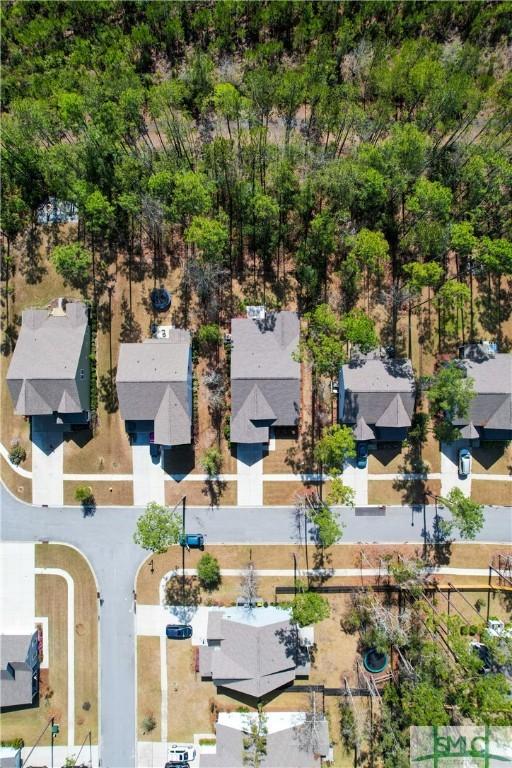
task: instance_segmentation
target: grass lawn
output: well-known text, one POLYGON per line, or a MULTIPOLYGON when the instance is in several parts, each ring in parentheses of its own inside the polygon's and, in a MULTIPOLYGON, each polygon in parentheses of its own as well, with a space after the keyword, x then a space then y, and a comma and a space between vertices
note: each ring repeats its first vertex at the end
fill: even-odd
MULTIPOLYGON (((85 559, 74 548, 53 544, 38 544, 36 548, 36 566, 62 568, 73 577, 75 594, 75 737, 80 744, 90 730, 93 743, 97 743, 98 733, 98 613, 96 587, 93 575, 85 559)), ((42 612, 37 615, 47 615, 42 612)), ((66 611, 64 606, 64 616, 66 611)))
POLYGON ((161 732, 161 695, 160 672, 160 638, 139 636, 137 640, 137 726, 138 740, 159 741, 161 732), (143 718, 153 716, 157 724, 152 731, 144 733, 143 718))
POLYGON ((97 506, 108 505, 122 505, 124 506, 133 504, 133 483, 130 481, 98 481, 81 483, 77 481, 64 481, 64 504, 73 505, 78 505, 75 496, 75 491, 77 487, 84 484, 92 488, 94 498, 97 506))
POLYGON ((67 744, 67 585, 63 577, 48 575, 36 575, 35 580, 35 608, 37 616, 47 616, 49 631, 49 669, 41 670, 39 706, 1 714, 1 725, 2 741, 22 737, 26 745, 34 745, 41 732, 52 716, 60 727, 60 733, 55 744, 67 744))
MULTIPOLYGON (((263 505, 271 505, 294 506, 297 495, 303 495, 319 489, 319 483, 312 482, 306 483, 298 481, 263 481, 263 505)), ((324 496, 326 496, 329 490, 330 483, 328 481, 324 483, 324 496)))
POLYGON ((289 473, 293 471, 293 464, 302 463, 303 459, 300 453, 300 442, 297 435, 297 429, 284 427, 282 428, 276 428, 275 441, 275 449, 264 454, 263 463, 263 474, 282 473, 289 473))
POLYGON ((512 505, 512 483, 508 481, 482 480, 472 480, 471 489, 471 496, 474 501, 483 504, 503 505, 508 506, 512 505))
POLYGON ((32 500, 32 483, 31 479, 21 476, 17 473, 14 470, 4 458, 0 456, 1 478, 4 483, 14 496, 30 504, 32 500))
POLYGON ((192 481, 183 481, 178 483, 172 479, 165 482, 165 503, 170 506, 174 506, 186 494, 188 505, 206 507, 204 506, 235 505, 237 497, 236 485, 236 481, 232 481, 221 483, 212 483, 211 490, 204 482, 192 481))
POLYGON ((473 464, 472 471, 480 474, 488 472, 492 474, 512 474, 512 444, 508 445, 504 441, 502 444, 494 443, 491 444, 481 443, 481 447, 472 449, 473 464))
POLYGON ((413 503, 418 504, 423 502, 424 494, 426 489, 435 494, 440 494, 440 481, 436 480, 423 481, 379 480, 368 480, 368 504, 375 504, 398 505, 413 503))

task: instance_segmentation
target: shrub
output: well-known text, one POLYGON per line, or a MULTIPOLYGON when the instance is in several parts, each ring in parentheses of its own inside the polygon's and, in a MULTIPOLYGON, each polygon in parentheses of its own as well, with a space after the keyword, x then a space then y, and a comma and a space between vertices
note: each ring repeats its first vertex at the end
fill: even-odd
POLYGON ((460 628, 460 634, 464 636, 466 636, 468 633, 468 628, 466 625, 462 625, 460 628))
POLYGON ((475 608, 479 613, 484 606, 485 606, 485 602, 482 598, 478 598, 475 602, 475 608))
POLYGON ((94 503, 94 497, 91 486, 82 485, 75 488, 75 500, 85 506, 89 505, 94 503))
POLYGON ((219 585, 221 579, 219 563, 217 559, 208 553, 205 553, 200 559, 198 563, 197 570, 198 576, 201 586, 209 590, 214 589, 219 585))
POLYGON ((144 717, 142 723, 143 733, 148 733, 154 730, 156 726, 156 720, 153 714, 149 714, 144 717))
POLYGON ((88 711, 91 709, 91 705, 89 701, 85 701, 84 703, 83 701, 82 708, 83 710, 88 711))
POLYGON ((215 324, 207 324, 200 327, 197 331, 194 337, 195 345, 200 355, 204 355, 211 354, 222 342, 222 334, 219 326, 215 324))
POLYGON ((26 459, 26 452, 23 446, 19 442, 15 442, 12 446, 9 453, 9 460, 13 465, 18 466, 26 459))
POLYGON ((209 478, 217 476, 220 472, 222 468, 222 455, 218 448, 212 445, 203 455, 201 461, 202 466, 209 478))
POLYGON ((478 633, 478 629, 476 625, 470 625, 469 630, 469 634, 471 635, 475 635, 478 633))

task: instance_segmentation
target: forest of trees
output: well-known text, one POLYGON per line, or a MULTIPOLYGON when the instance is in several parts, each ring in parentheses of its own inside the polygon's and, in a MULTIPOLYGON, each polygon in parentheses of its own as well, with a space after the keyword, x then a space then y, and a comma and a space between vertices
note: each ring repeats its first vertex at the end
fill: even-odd
MULTIPOLYGON (((37 207, 52 196, 78 205, 80 243, 52 260, 78 284, 90 282, 96 300, 105 263, 120 254, 130 282, 143 252, 152 254, 154 273, 175 257, 183 267, 183 290, 200 299, 206 323, 227 319, 233 310, 233 283, 237 280, 246 298, 282 305, 295 299, 303 312, 333 298, 332 283, 337 283, 336 309, 343 313, 379 301, 389 316, 388 339, 396 344, 398 313, 408 310, 410 317, 427 287, 440 351, 475 333, 477 322, 506 345, 501 328, 510 311, 507 277, 512 273, 510 162, 512 85, 509 44, 512 18, 510 3, 294 2, 109 2, 8 2, 3 3, 2 174, 3 291, 7 296, 7 331, 9 335, 9 281, 16 267, 15 239, 35 226, 37 207), (476 314, 472 298, 477 289, 482 299, 476 314)), ((29 281, 39 279, 37 259, 29 250, 22 266, 29 281)))

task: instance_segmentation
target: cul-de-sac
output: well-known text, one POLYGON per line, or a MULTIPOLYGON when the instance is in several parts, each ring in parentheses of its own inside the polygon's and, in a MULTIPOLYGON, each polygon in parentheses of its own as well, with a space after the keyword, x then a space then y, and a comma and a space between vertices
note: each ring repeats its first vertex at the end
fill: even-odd
POLYGON ((1 11, 0 408, 0 768, 395 768, 512 765, 512 9, 509 2, 296 0, 4 0, 1 11))

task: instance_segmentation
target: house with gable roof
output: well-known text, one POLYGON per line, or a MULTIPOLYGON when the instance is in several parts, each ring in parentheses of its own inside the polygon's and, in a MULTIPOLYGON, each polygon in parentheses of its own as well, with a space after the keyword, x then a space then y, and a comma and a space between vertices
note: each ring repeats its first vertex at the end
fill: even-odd
POLYGON ((90 333, 87 307, 83 303, 59 299, 46 309, 30 309, 23 311, 21 328, 6 378, 16 414, 26 416, 51 416, 60 425, 88 422, 89 418, 90 398, 90 333))
POLYGON ((293 358, 298 349, 300 334, 300 323, 296 312, 283 311, 278 313, 267 313, 263 319, 239 318, 233 319, 231 325, 232 348, 231 355, 231 393, 232 405, 231 428, 231 441, 237 443, 267 443, 270 438, 270 431, 272 427, 296 426, 299 418, 300 402, 300 363, 293 358))
POLYGON ((132 421, 154 432, 154 443, 168 447, 191 443, 192 405, 192 371, 191 340, 189 331, 178 329, 171 329, 167 338, 149 338, 140 343, 121 343, 120 348, 116 380, 116 384, 121 415, 123 419, 132 421))
POLYGON ((353 427, 356 441, 388 442, 405 440, 414 413, 416 390, 413 369, 409 359, 382 358, 377 352, 362 356, 356 355, 346 364, 341 367, 339 378, 339 421, 353 427))

